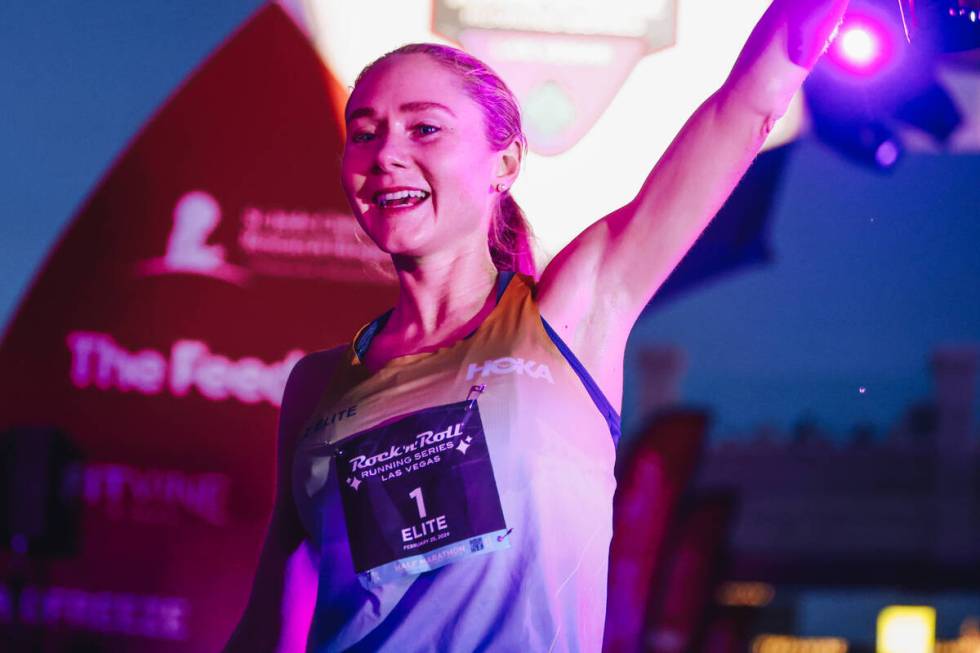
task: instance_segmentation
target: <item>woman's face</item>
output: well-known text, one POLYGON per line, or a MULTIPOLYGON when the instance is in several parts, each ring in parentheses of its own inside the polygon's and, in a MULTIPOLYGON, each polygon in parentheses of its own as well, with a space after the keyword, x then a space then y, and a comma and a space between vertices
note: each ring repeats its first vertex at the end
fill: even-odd
POLYGON ((390 254, 420 258, 439 253, 452 253, 485 246, 495 196, 495 184, 513 181, 504 153, 493 151, 486 140, 484 119, 480 107, 463 92, 458 77, 425 54, 395 55, 372 69, 356 87, 347 106, 348 131, 342 166, 342 182, 350 204, 361 225, 379 247, 390 254))

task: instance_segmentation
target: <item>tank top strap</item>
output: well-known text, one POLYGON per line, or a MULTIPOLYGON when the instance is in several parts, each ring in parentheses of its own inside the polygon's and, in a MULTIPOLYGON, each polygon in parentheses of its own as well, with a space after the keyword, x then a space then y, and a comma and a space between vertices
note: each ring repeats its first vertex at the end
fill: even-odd
MULTIPOLYGON (((353 348, 359 360, 363 360, 372 341, 375 336, 386 324, 392 313, 393 309, 389 309, 388 311, 373 320, 360 330, 355 336, 353 343, 353 348)), ((498 274, 496 285, 496 292, 495 301, 499 304, 500 300, 508 286, 515 273, 511 271, 503 271, 498 274)), ((470 333, 466 337, 471 337, 474 333, 470 333)))
MULTIPOLYGON (((583 364, 559 335, 537 310, 537 305, 533 298, 535 293, 535 280, 527 275, 519 275, 522 282, 522 291, 531 297, 530 305, 534 308, 533 319, 538 320, 549 339, 581 382, 598 411, 606 421, 614 445, 618 445, 621 435, 621 417, 583 364)), ((519 295, 514 295, 516 301, 519 295)), ((532 319, 530 314, 527 319, 532 319)))

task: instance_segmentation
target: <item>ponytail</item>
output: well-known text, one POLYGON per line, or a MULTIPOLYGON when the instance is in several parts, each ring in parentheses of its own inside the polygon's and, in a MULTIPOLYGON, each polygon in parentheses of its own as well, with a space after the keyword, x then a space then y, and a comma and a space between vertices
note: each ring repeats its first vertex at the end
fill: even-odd
POLYGON ((533 233, 524 213, 507 189, 500 194, 493 216, 488 236, 488 242, 492 261, 499 271, 510 271, 536 277, 532 243, 533 233))

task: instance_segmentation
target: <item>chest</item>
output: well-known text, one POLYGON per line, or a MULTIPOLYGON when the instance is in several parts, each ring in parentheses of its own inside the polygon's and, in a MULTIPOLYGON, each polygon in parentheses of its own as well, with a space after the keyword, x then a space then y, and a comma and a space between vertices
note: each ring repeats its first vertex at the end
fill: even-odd
POLYGON ((372 373, 366 368, 345 370, 345 378, 327 400, 321 403, 317 418, 305 436, 323 444, 335 444, 361 432, 431 407, 469 400, 477 400, 483 413, 504 428, 514 428, 518 422, 534 421, 557 403, 578 398, 577 379, 570 378, 564 361, 545 348, 532 342, 518 341, 506 343, 475 343, 402 361, 372 373))

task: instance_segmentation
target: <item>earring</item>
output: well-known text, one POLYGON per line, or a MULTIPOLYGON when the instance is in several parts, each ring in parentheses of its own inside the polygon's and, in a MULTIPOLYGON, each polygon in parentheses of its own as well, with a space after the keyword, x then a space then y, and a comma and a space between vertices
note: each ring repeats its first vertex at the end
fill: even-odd
POLYGON ((499 192, 506 192, 508 189, 506 185, 502 183, 498 183, 495 188, 499 192))

